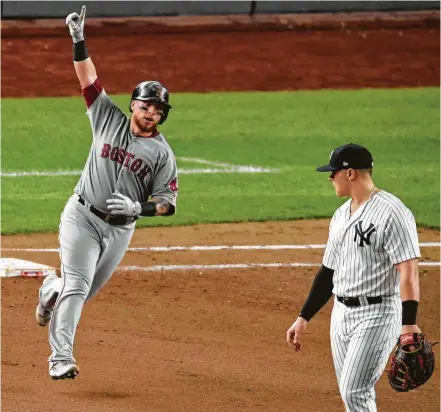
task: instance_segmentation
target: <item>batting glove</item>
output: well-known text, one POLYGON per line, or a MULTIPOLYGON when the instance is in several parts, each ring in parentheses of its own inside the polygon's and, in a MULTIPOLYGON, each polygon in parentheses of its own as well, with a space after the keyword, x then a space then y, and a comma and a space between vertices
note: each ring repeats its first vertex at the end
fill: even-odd
POLYGON ((68 15, 66 19, 66 24, 69 28, 70 34, 72 37, 74 44, 84 40, 84 23, 86 11, 86 6, 83 4, 80 15, 74 12, 68 15))
POLYGON ((141 214, 141 209, 142 211, 141 204, 137 201, 133 201, 128 197, 123 195, 116 190, 112 195, 116 198, 107 199, 108 207, 111 211, 111 215, 115 215, 136 216, 141 214))

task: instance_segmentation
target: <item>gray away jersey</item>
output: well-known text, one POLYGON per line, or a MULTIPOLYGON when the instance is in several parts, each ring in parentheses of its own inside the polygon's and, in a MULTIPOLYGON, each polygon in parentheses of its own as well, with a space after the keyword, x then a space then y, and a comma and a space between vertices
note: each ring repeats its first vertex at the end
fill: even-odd
POLYGON ((109 213, 106 200, 112 197, 112 193, 117 190, 134 201, 146 202, 150 196, 163 198, 176 207, 176 202, 178 186, 176 161, 173 152, 164 137, 160 134, 149 138, 136 136, 130 130, 130 119, 112 102, 103 89, 87 111, 93 134, 93 141, 86 164, 79 181, 75 189, 75 193, 79 194, 97 208, 105 212, 109 213))
POLYGON ((334 284, 333 293, 338 296, 346 297, 369 296, 389 296, 399 294, 399 274, 394 265, 410 259, 421 257, 415 220, 412 213, 396 196, 384 191, 379 191, 350 217, 350 209, 351 199, 344 203, 335 213, 330 223, 329 236, 323 259, 323 265, 334 270, 334 284))

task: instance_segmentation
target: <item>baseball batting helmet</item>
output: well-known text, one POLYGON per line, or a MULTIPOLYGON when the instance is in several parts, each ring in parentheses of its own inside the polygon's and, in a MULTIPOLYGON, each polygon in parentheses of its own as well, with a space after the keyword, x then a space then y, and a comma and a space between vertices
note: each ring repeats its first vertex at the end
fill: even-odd
POLYGON ((136 86, 136 87, 132 93, 131 100, 129 106, 130 112, 132 112, 131 105, 132 100, 150 101, 160 103, 164 106, 164 112, 159 123, 160 124, 164 123, 168 116, 169 111, 172 107, 169 103, 169 94, 167 89, 160 83, 156 81, 144 81, 136 86))

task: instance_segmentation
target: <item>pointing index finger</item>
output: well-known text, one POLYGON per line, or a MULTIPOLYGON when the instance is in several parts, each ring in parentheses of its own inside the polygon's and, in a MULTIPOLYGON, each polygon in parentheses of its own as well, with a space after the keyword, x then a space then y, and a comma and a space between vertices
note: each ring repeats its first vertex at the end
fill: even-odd
POLYGON ((86 6, 84 5, 83 4, 80 15, 80 20, 84 20, 85 19, 86 11, 86 6))

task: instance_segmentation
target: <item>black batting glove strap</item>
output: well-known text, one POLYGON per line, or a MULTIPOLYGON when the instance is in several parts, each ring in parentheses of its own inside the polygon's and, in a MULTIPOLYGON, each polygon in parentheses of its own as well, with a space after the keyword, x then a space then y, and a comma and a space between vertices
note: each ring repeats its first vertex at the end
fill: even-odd
POLYGON ((416 325, 416 321, 418 306, 418 301, 412 300, 402 301, 402 325, 416 325))
POLYGON ((75 43, 73 43, 73 60, 77 62, 79 62, 85 60, 89 57, 87 47, 85 43, 85 40, 75 43))
POLYGON ((308 321, 326 304, 332 295, 334 270, 333 270, 322 265, 315 277, 308 297, 299 315, 303 318, 308 321))
POLYGON ((152 202, 147 202, 145 203, 141 203, 141 216, 155 216, 156 214, 156 204, 152 202))

